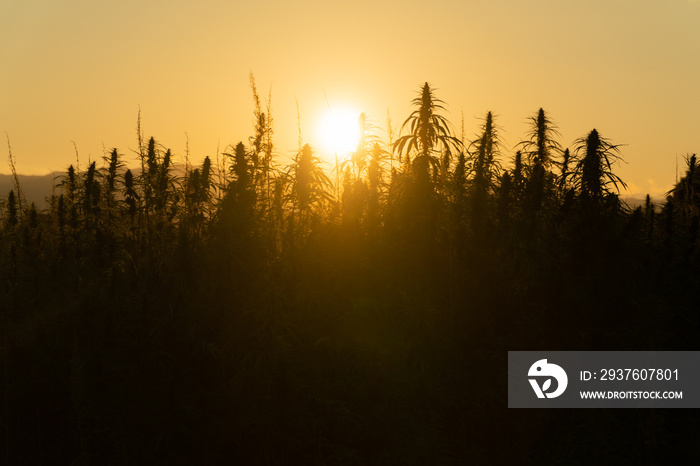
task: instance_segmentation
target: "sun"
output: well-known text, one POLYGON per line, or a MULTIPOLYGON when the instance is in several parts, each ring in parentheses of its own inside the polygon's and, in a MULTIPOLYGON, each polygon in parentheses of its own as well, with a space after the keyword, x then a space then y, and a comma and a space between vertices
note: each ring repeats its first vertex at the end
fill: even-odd
POLYGON ((317 127, 318 139, 324 152, 330 155, 336 154, 339 157, 343 157, 356 149, 360 137, 359 118, 360 113, 348 107, 338 107, 327 110, 321 117, 317 127))

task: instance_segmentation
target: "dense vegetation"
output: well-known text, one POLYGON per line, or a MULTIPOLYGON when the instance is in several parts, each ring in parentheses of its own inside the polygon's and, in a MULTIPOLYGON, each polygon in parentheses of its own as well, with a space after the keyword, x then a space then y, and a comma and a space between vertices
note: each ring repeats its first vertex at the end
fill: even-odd
POLYGON ((334 464, 575 463, 645 463, 673 444, 678 454, 698 453, 690 414, 651 410, 506 410, 506 358, 508 350, 627 350, 695 349, 699 294, 698 227, 700 180, 695 155, 687 159, 687 171, 662 205, 629 209, 617 196, 624 183, 614 172, 620 149, 594 129, 564 150, 552 119, 541 109, 531 117, 531 130, 510 156, 499 140, 497 120, 489 112, 471 143, 455 137, 440 101, 426 82, 413 102, 415 108, 393 140, 384 141, 362 116, 362 139, 346 161, 326 172, 310 145, 301 144, 290 166, 281 167, 273 143, 273 119, 254 89, 254 136, 194 165, 174 166, 172 152, 138 130, 137 167, 128 170, 117 148, 106 155, 103 166, 68 167, 45 209, 23 203, 19 183, 3 202, 0 248, 0 431, 4 464, 149 464, 153 463, 334 464))

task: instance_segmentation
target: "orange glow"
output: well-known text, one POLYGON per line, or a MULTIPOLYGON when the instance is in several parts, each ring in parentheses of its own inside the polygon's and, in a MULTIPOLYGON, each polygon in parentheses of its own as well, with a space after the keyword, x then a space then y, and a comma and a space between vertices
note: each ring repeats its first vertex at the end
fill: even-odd
MULTIPOLYGON (((136 114, 141 108, 143 131, 174 151, 177 161, 184 156, 187 132, 191 155, 216 157, 216 147, 248 140, 253 131, 248 73, 255 73, 262 98, 271 90, 275 148, 285 156, 298 146, 297 102, 300 108, 303 139, 328 160, 351 149, 352 136, 317 136, 327 108, 326 94, 332 101, 350 102, 384 128, 388 109, 395 123, 403 122, 410 110, 408 104, 419 84, 429 80, 447 106, 446 118, 458 129, 463 112, 466 139, 478 132, 478 123, 487 110, 499 116, 508 155, 527 129, 527 117, 542 106, 559 126, 563 148, 594 126, 627 146, 627 164, 619 168, 634 194, 663 196, 675 181, 675 158, 699 150, 698 118, 700 65, 694 58, 700 45, 700 4, 690 0, 667 2, 604 2, 594 9, 585 2, 450 2, 439 0, 429 6, 410 0, 397 9, 395 3, 360 1, 318 8, 317 2, 203 2, 92 2, 69 0, 60 3, 41 0, 30 2, 0 2, 0 34, 7 46, 0 48, 0 61, 9 72, 0 74, 0 132, 8 132, 20 174, 42 174, 75 163, 74 140, 84 161, 101 158, 105 147, 117 147, 134 163, 136 114), (231 27, 231 17, 247 19, 231 27), (406 33, 425 29, 425 34, 406 33)), ((0 173, 8 173, 7 164, 0 164, 0 173)))

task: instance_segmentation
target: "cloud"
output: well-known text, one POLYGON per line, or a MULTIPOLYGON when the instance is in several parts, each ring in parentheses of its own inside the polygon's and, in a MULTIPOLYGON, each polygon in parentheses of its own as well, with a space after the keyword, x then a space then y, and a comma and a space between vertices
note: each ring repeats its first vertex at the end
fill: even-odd
POLYGON ((633 204, 637 204, 642 203, 647 194, 656 202, 660 202, 664 201, 669 190, 672 189, 672 186, 659 186, 654 179, 648 178, 646 181, 646 186, 640 186, 632 182, 627 182, 627 189, 622 191, 622 197, 633 204))
POLYGON ((632 182, 627 182, 627 189, 623 188, 623 190, 626 194, 628 196, 638 196, 642 194, 640 189, 639 186, 632 182))
MULTIPOLYGON (((666 193, 672 189, 672 186, 659 187, 656 183, 654 179, 650 178, 647 180, 649 187, 648 194, 653 197, 665 197, 666 193)), ((700 3, 700 0, 697 1, 700 3)))

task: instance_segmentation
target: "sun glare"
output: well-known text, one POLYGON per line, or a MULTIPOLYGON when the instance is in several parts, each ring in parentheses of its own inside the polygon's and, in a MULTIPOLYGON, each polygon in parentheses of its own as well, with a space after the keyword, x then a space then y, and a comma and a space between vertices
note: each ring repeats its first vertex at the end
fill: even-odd
POLYGON ((342 157, 355 150, 360 136, 359 119, 360 113, 345 107, 329 109, 321 118, 318 125, 318 138, 324 151, 330 155, 335 154, 342 157))

